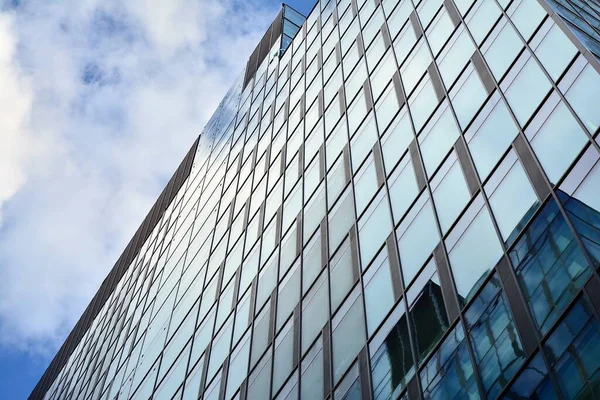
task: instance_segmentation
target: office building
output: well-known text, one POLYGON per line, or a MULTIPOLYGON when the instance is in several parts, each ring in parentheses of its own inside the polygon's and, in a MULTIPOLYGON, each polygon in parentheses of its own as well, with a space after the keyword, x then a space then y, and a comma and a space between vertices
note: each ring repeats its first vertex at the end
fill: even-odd
POLYGON ((321 0, 306 19, 285 5, 247 62, 246 67, 223 100, 31 395, 31 399, 353 399, 600 398, 600 77, 598 21, 600 6, 596 0, 321 0))

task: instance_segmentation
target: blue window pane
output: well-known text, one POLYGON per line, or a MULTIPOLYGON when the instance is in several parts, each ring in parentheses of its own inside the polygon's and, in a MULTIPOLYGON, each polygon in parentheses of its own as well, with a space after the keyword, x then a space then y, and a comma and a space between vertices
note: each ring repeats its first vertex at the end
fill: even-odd
POLYGON ((482 290, 466 312, 465 316, 469 329, 470 337, 480 371, 483 385, 489 400, 496 398, 506 383, 512 378, 524 361, 525 357, 507 301, 502 292, 498 276, 494 275, 482 290))
POLYGON ((591 273, 590 269, 581 250, 577 244, 554 200, 550 200, 544 207, 524 233, 510 253, 510 256, 537 326, 541 333, 546 333, 555 321, 560 313, 583 285, 591 273))
MULTIPOLYGON (((584 246, 588 252, 594 263, 595 268, 600 268, 600 213, 597 208, 592 207, 574 197, 568 196, 565 192, 558 191, 559 197, 576 231, 579 235, 582 241, 584 246)), ((597 187, 593 190, 598 191, 597 187)), ((596 168, 599 172, 600 168, 596 168)))
POLYGON ((548 376, 548 371, 541 354, 539 352, 528 364, 504 395, 502 399, 513 400, 529 399, 536 400, 557 399, 557 394, 548 376))
POLYGON ((409 338, 408 327, 406 317, 403 313, 401 318, 386 336, 383 343, 375 353, 371 361, 371 373, 373 385, 373 397, 375 400, 386 399, 393 399, 397 398, 400 392, 405 388, 415 371, 409 338))
POLYGON ((582 298, 574 306, 552 334, 544 346, 549 363, 556 376, 562 394, 565 399, 573 399, 596 398, 600 384, 600 322, 592 311, 591 306, 586 299, 582 298))
POLYGON ((464 332, 462 329, 462 325, 458 325, 448 336, 420 373, 424 399, 448 399, 461 398, 478 399, 480 398, 478 393, 472 366, 464 337, 464 332))

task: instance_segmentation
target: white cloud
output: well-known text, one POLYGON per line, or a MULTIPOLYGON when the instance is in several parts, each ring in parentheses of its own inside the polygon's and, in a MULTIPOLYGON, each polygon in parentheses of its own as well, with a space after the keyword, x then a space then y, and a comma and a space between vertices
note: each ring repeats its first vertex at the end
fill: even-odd
POLYGON ((0 345, 10 345, 35 354, 52 355, 74 324, 187 150, 236 76, 241 72, 246 59, 277 12, 278 3, 260 4, 235 0, 174 0, 152 4, 141 0, 70 0, 62 2, 35 1, 24 2, 11 10, 0 12, 0 200, 0 286, 0 345))

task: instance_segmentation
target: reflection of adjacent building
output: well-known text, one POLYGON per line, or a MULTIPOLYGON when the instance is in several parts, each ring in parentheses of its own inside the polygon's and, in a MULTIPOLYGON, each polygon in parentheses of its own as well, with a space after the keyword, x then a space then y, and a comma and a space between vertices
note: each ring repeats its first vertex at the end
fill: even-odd
MULTIPOLYGON (((373 393, 375 399, 394 398, 406 387, 415 370, 411 348, 409 329, 414 337, 416 356, 419 366, 423 360, 428 360, 420 376, 426 396, 433 396, 441 390, 448 390, 458 382, 459 392, 468 393, 473 389, 472 367, 467 356, 463 333, 453 331, 436 352, 428 359, 429 354, 447 332, 449 324, 441 288, 435 276, 425 284, 422 291, 409 307, 409 316, 403 314, 372 358, 373 393)), ((539 211, 536 207, 524 217, 511 236, 517 239, 510 255, 530 310, 541 333, 547 332, 567 305, 591 275, 589 265, 557 203, 551 198, 539 211)), ((475 358, 483 375, 481 381, 489 398, 496 398, 519 370, 526 359, 507 299, 496 272, 490 278, 488 270, 477 281, 468 297, 477 294, 465 310, 464 317, 475 358)), ((574 228, 596 265, 600 255, 600 213, 577 199, 559 191, 558 196, 574 228)), ((541 377, 538 386, 540 393, 548 393, 548 380, 541 377)), ((530 369, 540 368, 535 360, 530 369)), ((465 299, 460 298, 459 303, 464 305, 465 299)))
POLYGON ((575 0, 545 0, 552 10, 561 17, 569 28, 575 35, 596 57, 600 58, 600 16, 599 12, 600 6, 596 0, 587 1, 575 0))
MULTIPOLYGON (((510 257, 520 282, 522 290, 538 328, 542 333, 546 333, 554 323, 562 311, 587 280, 592 272, 588 261, 569 226, 569 222, 565 218, 554 199, 550 199, 537 214, 510 252, 510 257)), ((580 237, 584 245, 597 264, 597 253, 600 231, 599 212, 561 191, 556 192, 565 210, 569 216, 569 220, 580 237)))

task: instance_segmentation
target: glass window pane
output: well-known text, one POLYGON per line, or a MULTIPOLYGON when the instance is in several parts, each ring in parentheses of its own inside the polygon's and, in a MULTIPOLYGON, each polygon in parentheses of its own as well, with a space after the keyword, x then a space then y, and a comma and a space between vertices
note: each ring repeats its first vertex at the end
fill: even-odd
POLYGON ((410 342, 406 315, 404 313, 404 304, 401 302, 395 309, 389 319, 382 327, 380 332, 376 336, 385 335, 383 342, 376 351, 371 350, 373 355, 371 361, 371 374, 373 385, 373 399, 396 399, 402 390, 405 388, 415 372, 414 364, 410 342), (391 326, 386 329, 389 322, 391 326))
POLYGON ((555 201, 551 199, 542 209, 524 233, 510 253, 510 257, 516 270, 519 281, 537 327, 543 335, 551 328, 560 313, 574 296, 577 291, 587 280, 592 272, 584 256, 557 205, 555 201))
POLYGON ((406 154, 404 158, 389 179, 390 201, 391 199, 392 210, 395 223, 399 222, 416 198, 419 192, 412 162, 409 154, 406 154))
POLYGON ((526 40, 528 40, 539 25, 544 17, 547 15, 544 10, 536 0, 521 0, 523 1, 513 3, 508 11, 508 14, 513 22, 524 38, 526 40))
POLYGON ((469 129, 469 132, 474 132, 472 138, 468 143, 474 163, 482 180, 486 179, 493 168, 510 145, 518 133, 518 129, 510 115, 508 109, 503 101, 499 100, 486 118, 480 122, 476 121, 469 129))
POLYGON ((522 49, 524 45, 517 33, 510 23, 509 24, 504 16, 482 48, 483 55, 488 64, 493 75, 499 82, 522 49))
POLYGON ((348 292, 349 292, 356 280, 354 276, 352 254, 350 246, 350 239, 347 237, 342 245, 336 253, 330 263, 330 272, 331 280, 336 283, 331 286, 331 306, 332 312, 335 312, 348 292))
POLYGON ((432 183, 433 196, 442 233, 445 234, 467 204, 471 197, 471 195, 468 188, 460 165, 454 153, 453 153, 440 170, 432 183))
POLYGON ((600 98, 600 75, 594 70, 592 66, 588 64, 571 87, 566 93, 567 99, 590 132, 595 132, 600 125, 600 114, 597 107, 597 99, 600 98))
POLYGON ((503 399, 506 400, 518 398, 538 400, 551 399, 557 399, 557 395, 548 375, 548 370, 540 352, 532 359, 507 391, 503 399))
POLYGON ((365 292, 365 304, 367 321, 368 335, 371 336, 393 306, 394 302, 394 296, 390 271, 389 261, 386 248, 384 247, 365 274, 364 278, 365 292))
POLYGON ((418 132, 422 128, 428 118, 429 118, 439 102, 433 85, 428 75, 419 85, 409 100, 408 104, 411 110, 415 128, 418 132))
POLYGON ((322 342, 322 338, 320 338, 311 349, 302 362, 301 389, 300 400, 306 400, 319 399, 324 397, 323 393, 324 391, 324 376, 322 342))
POLYGON ((312 288, 309 294, 304 298, 302 308, 302 333, 301 337, 302 345, 302 354, 306 351, 321 331, 329 317, 328 294, 328 283, 327 274, 323 273, 312 288))
POLYGON ((294 331, 293 324, 294 320, 292 317, 275 339, 275 348, 272 385, 273 393, 276 393, 283 384, 293 369, 293 361, 294 331))
MULTIPOLYGON (((423 38, 413 50, 406 62, 401 68, 401 74, 405 88, 407 94, 411 93, 431 62, 431 54, 423 38)), ((432 2, 436 0, 428 0, 432 2)))
POLYGON ((503 239, 507 242, 512 242, 516 236, 538 207, 539 203, 538 199, 520 162, 516 159, 516 155, 511 152, 498 168, 496 172, 485 186, 485 191, 489 198, 491 207, 503 239))
MULTIPOLYGON (((521 126, 525 125, 534 111, 549 91, 551 87, 550 83, 543 73, 541 69, 532 57, 530 57, 519 72, 517 77, 512 82, 505 92, 506 97, 521 126)), ((514 68, 518 68, 517 64, 514 68)))
POLYGON ((555 184, 559 181, 564 173, 587 142, 587 137, 563 102, 561 102, 552 112, 552 113, 531 141, 531 145, 547 175, 551 182, 555 184))
POLYGON ((591 306, 585 297, 578 301, 548 340, 544 348, 560 386, 560 390, 564 398, 573 399, 594 398, 596 389, 600 383, 600 322, 592 310, 591 306))
POLYGON ((420 275, 418 279, 413 286, 409 290, 407 297, 411 303, 409 313, 415 331, 417 350, 419 359, 424 359, 437 344, 449 327, 449 322, 447 316, 440 283, 436 269, 435 263, 432 259, 420 275))
POLYGON ((401 266, 405 283, 407 287, 439 242, 439 236, 437 230, 435 218, 431 202, 425 192, 416 203, 411 211, 401 224, 397 232, 401 266))
POLYGON ((365 344, 365 326, 361 292, 357 288, 354 293, 350 295, 345 304, 334 318, 332 325, 332 348, 333 358, 334 382, 337 383, 365 344))
POLYGON ((466 20, 467 25, 474 39, 479 46, 482 42, 485 37, 486 37, 490 30, 501 14, 501 12, 494 0, 479 0, 471 10, 466 20))
POLYGON ((356 207, 357 215, 360 216, 369 203, 370 201, 377 191, 379 187, 375 165, 372 154, 358 173, 355 179, 355 187, 356 207))
POLYGON ((499 260, 502 254, 502 248, 499 242, 488 211, 480 202, 475 201, 450 233, 460 238, 453 247, 448 246, 449 250, 449 258, 459 297, 459 301, 463 304, 467 302, 481 285, 481 280, 485 278, 499 260))
POLYGON ((428 124, 424 131, 419 137, 419 141, 425 169, 429 176, 432 176, 439 165, 459 137, 460 132, 457 126, 450 108, 446 102, 440 109, 428 124))
POLYGON ((361 218, 358 224, 361 262, 361 268, 364 270, 368 265, 388 236, 392 229, 392 224, 389 212, 389 208, 387 202, 385 190, 380 190, 379 194, 372 203, 361 218))
POLYGON ((383 159, 387 174, 390 174, 394 167, 406 150, 414 137, 410 119, 406 106, 403 110, 398 114, 383 137, 381 142, 383 159))
POLYGON ((359 130, 353 138, 351 142, 351 153, 352 169, 355 174, 377 141, 378 137, 377 129, 374 114, 371 112, 359 130))
POLYGON ((534 51, 544 66, 546 70, 552 77, 556 82, 569 63, 577 53, 577 49, 560 28, 556 24, 552 24, 552 26, 541 41, 534 51))
POLYGON ((472 365, 464 338, 464 332, 461 324, 458 324, 448 336, 420 373, 421 380, 423 387, 423 395, 424 399, 436 399, 441 398, 456 399, 461 398, 478 399, 479 397, 472 365))
POLYGON ((451 100, 459 123, 464 130, 467 126, 488 96, 487 92, 484 87, 478 74, 471 64, 465 71, 450 94, 451 100))
POLYGON ((491 399, 496 398, 505 385, 515 374, 526 358, 520 342, 519 338, 507 300, 503 294, 498 276, 494 275, 474 300, 464 315, 467 323, 476 360, 480 367, 481 378, 487 397, 491 399))

